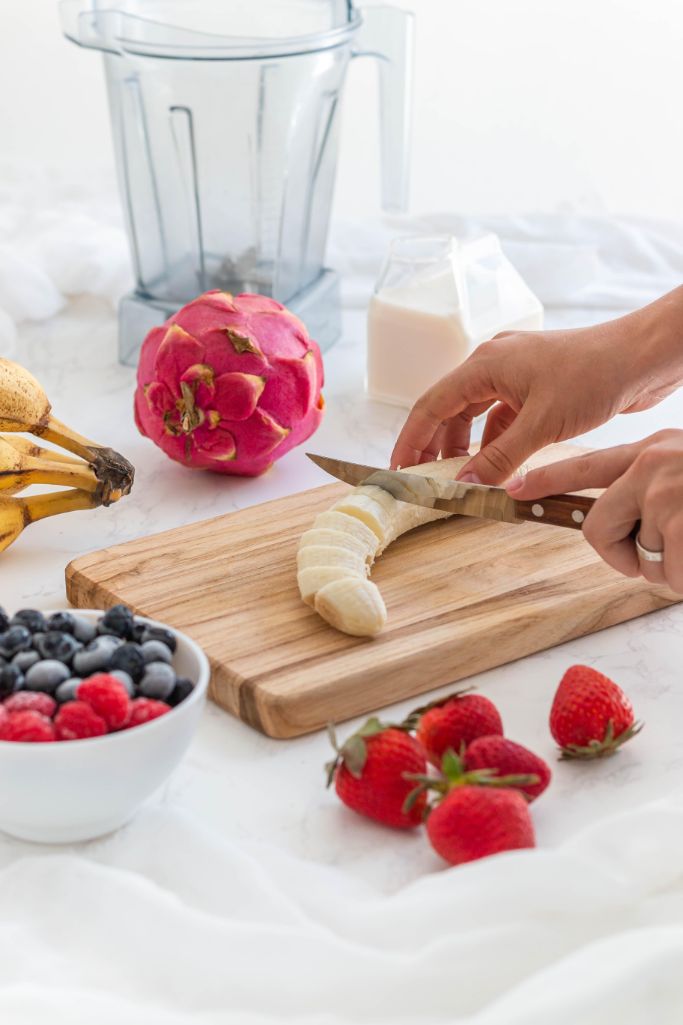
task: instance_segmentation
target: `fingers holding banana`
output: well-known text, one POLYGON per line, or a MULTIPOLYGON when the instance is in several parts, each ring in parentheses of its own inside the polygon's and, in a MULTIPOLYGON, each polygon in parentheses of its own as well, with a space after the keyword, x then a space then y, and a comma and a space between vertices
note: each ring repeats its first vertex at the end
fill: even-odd
POLYGON ((597 488, 606 489, 596 502, 585 521, 583 531, 587 540, 607 563, 626 576, 643 576, 652 583, 666 585, 675 592, 683 594, 683 431, 662 431, 636 444, 620 446, 546 466, 508 483, 508 492, 516 499, 532 500, 554 494, 597 488))

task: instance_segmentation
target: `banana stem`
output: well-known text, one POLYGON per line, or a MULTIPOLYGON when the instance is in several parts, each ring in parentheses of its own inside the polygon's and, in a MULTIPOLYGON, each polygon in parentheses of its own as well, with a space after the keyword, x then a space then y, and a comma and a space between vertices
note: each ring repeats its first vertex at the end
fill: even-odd
POLYGON ((96 451, 103 448, 73 430, 53 416, 49 416, 46 425, 40 428, 40 436, 76 454, 91 464, 94 459, 96 451))
POLYGON ((72 452, 86 460, 93 468, 98 478, 105 487, 104 504, 108 504, 131 491, 134 477, 134 466, 121 455, 110 448, 101 446, 79 434, 50 415, 44 425, 34 433, 72 452))
POLYGON ((22 506, 26 523, 32 523, 44 518, 66 512, 94 508, 101 504, 98 498, 92 493, 77 489, 66 491, 31 496, 21 499, 16 499, 22 506))

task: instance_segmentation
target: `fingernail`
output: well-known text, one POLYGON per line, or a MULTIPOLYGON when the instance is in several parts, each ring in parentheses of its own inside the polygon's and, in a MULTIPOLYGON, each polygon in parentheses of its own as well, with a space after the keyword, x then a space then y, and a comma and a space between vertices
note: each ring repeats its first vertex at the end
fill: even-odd
POLYGON ((525 482, 525 475, 515 475, 506 482, 505 487, 510 494, 521 490, 525 482))
POLYGON ((482 483, 479 477, 475 473, 468 472, 458 478, 459 482, 478 484, 482 483))

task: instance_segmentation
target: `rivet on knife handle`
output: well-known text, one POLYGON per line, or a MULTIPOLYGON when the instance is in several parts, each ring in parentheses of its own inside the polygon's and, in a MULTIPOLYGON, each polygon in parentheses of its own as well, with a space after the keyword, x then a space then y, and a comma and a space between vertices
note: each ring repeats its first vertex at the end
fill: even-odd
POLYGON ((577 495, 559 495, 530 501, 514 500, 515 514, 519 519, 531 522, 542 523, 581 530, 584 521, 595 501, 592 497, 577 495))

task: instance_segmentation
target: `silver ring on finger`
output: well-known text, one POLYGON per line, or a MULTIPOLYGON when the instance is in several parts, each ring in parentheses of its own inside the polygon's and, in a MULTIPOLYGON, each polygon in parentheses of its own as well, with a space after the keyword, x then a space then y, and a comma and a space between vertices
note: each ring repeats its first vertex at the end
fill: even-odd
POLYGON ((653 551, 644 547, 640 541, 640 533, 638 533, 635 540, 636 548, 640 559, 647 562, 662 563, 664 560, 664 551, 653 551))

